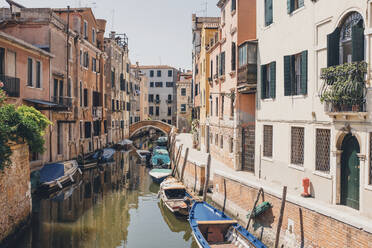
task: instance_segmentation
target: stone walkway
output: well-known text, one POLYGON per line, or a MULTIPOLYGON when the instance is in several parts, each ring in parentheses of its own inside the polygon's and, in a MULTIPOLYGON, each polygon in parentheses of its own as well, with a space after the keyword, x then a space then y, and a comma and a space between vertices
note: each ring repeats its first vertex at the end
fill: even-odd
MULTIPOLYGON (((331 216, 340 221, 372 233, 372 224, 369 218, 363 217, 359 214, 359 212, 348 207, 339 205, 327 204, 313 198, 304 198, 300 196, 302 188, 287 188, 287 200, 293 203, 304 207, 324 215, 327 216, 331 216)), ((212 181, 214 174, 217 174, 238 182, 249 187, 258 188, 262 187, 264 191, 279 198, 282 198, 282 189, 284 185, 259 179, 251 173, 242 171, 234 171, 223 163, 211 157, 211 174, 210 181, 212 181)), ((179 147, 183 144, 182 155, 184 156, 186 148, 189 148, 188 161, 201 165, 206 165, 208 156, 208 154, 192 148, 192 135, 190 134, 183 133, 176 136, 176 146, 179 147)))

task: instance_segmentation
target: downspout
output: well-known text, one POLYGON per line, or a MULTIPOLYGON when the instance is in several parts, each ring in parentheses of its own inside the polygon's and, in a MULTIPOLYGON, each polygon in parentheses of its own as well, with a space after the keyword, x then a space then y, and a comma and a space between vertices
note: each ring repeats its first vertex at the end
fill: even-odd
MULTIPOLYGON (((67 70, 66 68, 67 80, 67 85, 69 85, 70 85, 69 89, 70 91, 69 93, 71 98, 71 83, 69 84, 69 63, 70 55, 69 51, 70 47, 69 40, 70 36, 69 35, 70 15, 70 6, 67 6, 67 27, 66 29, 67 33, 66 48, 67 52, 66 50, 67 55, 66 58, 66 62, 67 70)), ((71 158, 71 146, 68 146, 69 150, 69 155, 68 159, 71 158)), ((67 124, 70 126, 70 123, 67 124)), ((69 133, 68 135, 70 135, 69 133)))

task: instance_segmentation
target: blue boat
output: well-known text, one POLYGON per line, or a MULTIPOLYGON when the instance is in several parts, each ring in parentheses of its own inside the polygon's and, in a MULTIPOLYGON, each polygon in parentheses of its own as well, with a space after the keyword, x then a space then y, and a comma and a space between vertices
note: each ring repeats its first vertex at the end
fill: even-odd
POLYGON ((113 158, 116 151, 115 149, 111 148, 105 148, 105 150, 104 148, 101 156, 99 160, 99 163, 106 163, 113 162, 114 160, 114 158, 113 158))
POLYGON ((254 247, 259 248, 266 248, 266 246, 258 239, 250 233, 236 221, 227 216, 221 211, 217 209, 205 202, 194 202, 189 215, 189 221, 195 240, 200 248, 229 247, 250 248, 254 247))
POLYGON ((170 164, 170 158, 168 154, 154 154, 151 159, 151 165, 154 167, 169 168, 170 164))

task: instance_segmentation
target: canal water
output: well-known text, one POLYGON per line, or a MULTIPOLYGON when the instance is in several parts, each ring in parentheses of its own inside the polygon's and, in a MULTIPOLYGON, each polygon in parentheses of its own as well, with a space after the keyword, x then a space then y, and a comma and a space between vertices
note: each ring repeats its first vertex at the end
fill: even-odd
POLYGON ((149 247, 154 248, 175 247, 198 247, 192 237, 192 232, 186 219, 177 218, 162 205, 157 197, 159 185, 153 183, 148 174, 148 169, 140 163, 138 157, 133 154, 125 153, 116 153, 115 158, 115 163, 107 164, 99 168, 84 172, 82 180, 61 192, 47 197, 39 198, 35 197, 33 201, 33 214, 31 226, 23 237, 9 247, 50 248, 81 247, 114 248, 121 247, 136 248, 149 247))

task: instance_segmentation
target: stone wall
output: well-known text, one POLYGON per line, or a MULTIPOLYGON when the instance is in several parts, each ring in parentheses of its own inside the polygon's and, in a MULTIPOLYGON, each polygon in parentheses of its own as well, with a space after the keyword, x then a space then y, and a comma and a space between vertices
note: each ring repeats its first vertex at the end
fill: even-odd
MULTIPOLYGON (((353 247, 372 247, 372 234, 368 232, 334 219, 330 217, 288 201, 287 197, 281 230, 279 248, 282 244, 285 247, 353 247)), ((212 200, 222 207, 225 203, 225 211, 246 225, 247 221, 246 215, 252 208, 258 193, 258 189, 228 177, 218 174, 214 174, 213 186, 214 188, 212 200)), ((275 241, 275 237, 281 205, 281 199, 274 195, 264 191, 264 200, 271 203, 273 207, 261 216, 250 223, 249 231, 257 237, 261 238, 268 247, 272 247, 275 241)))
POLYGON ((28 222, 31 211, 31 194, 30 175, 29 154, 27 145, 16 145, 12 147, 13 153, 11 157, 12 165, 4 169, 4 171, 0 172, 0 244, 10 236, 14 234, 28 222))

